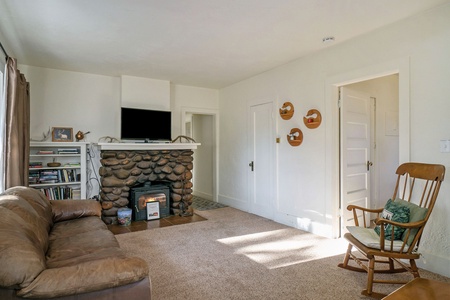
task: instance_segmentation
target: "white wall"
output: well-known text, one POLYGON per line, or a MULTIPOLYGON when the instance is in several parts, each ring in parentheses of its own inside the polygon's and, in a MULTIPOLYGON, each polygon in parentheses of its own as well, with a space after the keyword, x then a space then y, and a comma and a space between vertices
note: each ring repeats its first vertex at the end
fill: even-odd
POLYGON ((181 134, 183 125, 181 124, 182 120, 181 115, 183 110, 189 109, 194 110, 217 110, 219 106, 218 99, 219 95, 218 90, 188 86, 171 84, 171 107, 173 116, 172 125, 173 126, 172 131, 178 134, 173 135, 174 138, 181 134))
MULTIPOLYGON (((246 150, 246 112, 248 104, 257 100, 277 99, 279 108, 287 99, 295 105, 294 119, 283 121, 275 110, 277 130, 282 142, 278 146, 278 197, 276 201, 276 220, 316 233, 330 236, 337 217, 335 207, 340 195, 325 190, 332 174, 328 174, 330 161, 325 148, 337 137, 328 117, 327 80, 333 76, 372 66, 382 65, 395 60, 409 61, 410 79, 410 144, 409 148, 410 160, 442 164, 450 169, 450 154, 439 152, 439 140, 450 138, 448 113, 450 109, 450 87, 448 80, 450 72, 450 4, 381 29, 372 33, 329 48, 220 90, 220 141, 219 196, 220 202, 228 203, 245 202, 248 189, 246 174, 248 164, 246 150), (302 116, 311 108, 317 108, 325 117, 321 126, 313 130, 306 129, 301 120, 302 116), (291 148, 284 139, 291 127, 299 127, 304 133, 303 145, 291 148)), ((450 181, 448 177, 443 184, 439 198, 421 244, 421 250, 426 258, 422 263, 426 269, 450 276, 450 240, 448 228, 450 228, 450 201, 450 181)))
POLYGON ((113 77, 43 68, 21 65, 20 69, 25 75, 30 84, 31 106, 31 128, 30 133, 32 138, 40 138, 50 127, 72 127, 75 134, 78 130, 92 132, 85 137, 88 142, 97 142, 100 137, 109 136, 119 138, 120 128, 120 91, 121 83, 119 77, 113 77))
POLYGON ((121 107, 137 108, 170 111, 170 83, 169 81, 129 76, 121 76, 121 107))
MULTIPOLYGON (((172 106, 172 138, 181 134, 180 122, 181 118, 181 108, 186 106, 203 107, 210 109, 218 109, 218 90, 172 85, 166 82, 143 78, 131 78, 132 83, 135 87, 135 91, 123 94, 122 78, 51 69, 22 65, 20 69, 30 83, 31 95, 31 128, 30 133, 32 138, 37 139, 42 138, 42 134, 52 127, 72 127, 75 134, 78 130, 92 132, 85 137, 87 142, 97 143, 101 137, 109 136, 120 139, 120 116, 121 98, 124 94, 127 99, 141 99, 133 103, 138 107, 156 109, 166 109, 172 106), (152 100, 165 100, 158 104, 152 100), (154 98, 155 93, 161 97, 154 98), (149 90, 149 82, 153 89, 149 90)), ((92 160, 94 165, 93 169, 98 172, 99 162, 99 153, 92 147, 92 152, 95 156, 92 160)), ((89 198, 98 194, 98 185, 95 180, 91 180, 92 189, 89 193, 89 198)), ((95 176, 93 172, 90 176, 95 176)))

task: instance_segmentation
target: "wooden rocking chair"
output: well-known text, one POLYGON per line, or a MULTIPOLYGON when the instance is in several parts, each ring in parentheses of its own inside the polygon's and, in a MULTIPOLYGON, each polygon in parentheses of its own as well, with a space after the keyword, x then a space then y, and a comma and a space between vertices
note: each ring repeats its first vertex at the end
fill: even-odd
POLYGON ((420 253, 417 252, 422 233, 433 209, 445 172, 445 167, 441 165, 418 163, 404 163, 398 167, 396 172, 398 176, 392 200, 396 207, 407 207, 409 211, 409 220, 405 223, 397 222, 383 218, 385 212, 383 208, 377 209, 370 209, 349 205, 347 209, 352 211, 356 226, 347 226, 348 232, 343 237, 350 242, 343 262, 337 266, 350 270, 368 273, 367 288, 361 292, 365 296, 380 298, 386 295, 373 292, 373 283, 403 284, 407 282, 396 280, 374 280, 374 273, 391 273, 410 272, 415 278, 420 276, 415 260, 420 258, 420 253), (378 228, 379 236, 370 224, 370 214, 376 214, 375 224, 378 228), (362 255, 357 255, 351 252, 354 246, 362 255), (356 262, 358 266, 349 265, 350 260, 356 262), (385 264, 384 268, 375 268, 379 266, 385 264), (358 219, 362 218, 361 227, 358 219), (404 262, 409 260, 409 265, 404 262), (398 263, 396 267, 393 262, 398 263))

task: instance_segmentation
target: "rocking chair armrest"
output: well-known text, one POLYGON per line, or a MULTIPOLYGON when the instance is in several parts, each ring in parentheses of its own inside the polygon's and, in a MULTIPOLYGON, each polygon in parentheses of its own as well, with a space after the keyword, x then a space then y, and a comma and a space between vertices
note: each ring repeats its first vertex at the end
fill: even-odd
POLYGON ((362 219, 363 217, 362 223, 364 224, 360 225, 363 227, 370 227, 370 221, 368 218, 366 221, 366 213, 377 213, 377 217, 384 210, 382 209, 372 209, 354 205, 348 205, 347 208, 348 211, 352 211, 354 219, 355 225, 356 226, 360 226, 359 221, 358 218, 358 211, 362 211, 362 219))
POLYGON ((383 210, 383 208, 376 209, 372 209, 358 206, 354 205, 348 205, 347 208, 348 211, 356 210, 360 210, 364 212, 377 213, 381 213, 383 210))
POLYGON ((374 221, 375 225, 379 225, 380 231, 380 244, 382 249, 385 249, 386 238, 385 233, 385 227, 388 223, 392 226, 391 233, 390 244, 391 252, 393 247, 394 237, 394 227, 404 228, 407 232, 406 239, 404 236, 402 237, 403 243, 400 253, 404 251, 409 251, 407 243, 411 233, 413 234, 413 240, 408 242, 414 244, 416 243, 414 237, 416 234, 411 232, 416 228, 419 230, 419 228, 424 226, 426 222, 425 220, 420 221, 416 222, 406 223, 401 223, 381 218, 379 218, 374 221))
POLYGON ((377 218, 379 219, 374 220, 375 225, 380 225, 382 226, 386 224, 390 224, 394 226, 395 227, 399 227, 407 229, 418 228, 424 225, 427 222, 424 220, 416 222, 405 223, 401 223, 390 220, 385 219, 381 218, 377 218))

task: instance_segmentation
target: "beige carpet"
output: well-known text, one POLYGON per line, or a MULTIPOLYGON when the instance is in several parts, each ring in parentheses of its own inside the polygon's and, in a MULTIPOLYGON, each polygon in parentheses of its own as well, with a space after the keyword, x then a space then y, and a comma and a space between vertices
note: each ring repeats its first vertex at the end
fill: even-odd
MULTIPOLYGON (((195 212, 209 220, 206 221, 123 234, 116 236, 122 248, 131 255, 140 256, 148 262, 153 290, 153 299, 159 300, 178 299, 362 299, 368 299, 360 294, 366 283, 366 274, 349 271, 336 267, 343 257, 347 244, 341 240, 332 240, 320 237, 250 214, 229 207, 195 212)), ((450 279, 422 270, 421 277, 450 282, 450 279)), ((375 291, 388 293, 396 289, 400 285, 376 285, 375 291)), ((410 275, 402 274, 398 276, 410 279, 410 275)))

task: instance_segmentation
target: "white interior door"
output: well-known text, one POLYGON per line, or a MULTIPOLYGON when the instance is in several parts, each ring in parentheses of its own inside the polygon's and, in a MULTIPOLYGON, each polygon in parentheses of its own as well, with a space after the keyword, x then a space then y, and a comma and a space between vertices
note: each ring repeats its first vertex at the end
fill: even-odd
POLYGON ((249 112, 249 166, 249 211, 255 214, 266 218, 273 219, 273 204, 275 200, 275 188, 274 145, 273 103, 265 103, 251 106, 249 112))
POLYGON ((350 225, 354 225, 354 215, 345 208, 351 204, 369 208, 370 202, 370 132, 370 115, 371 111, 370 98, 368 94, 352 90, 345 87, 340 87, 340 131, 341 135, 340 146, 341 196, 341 233, 345 232, 345 226, 350 225))

